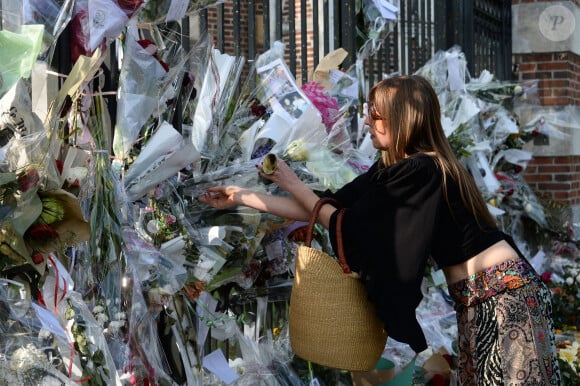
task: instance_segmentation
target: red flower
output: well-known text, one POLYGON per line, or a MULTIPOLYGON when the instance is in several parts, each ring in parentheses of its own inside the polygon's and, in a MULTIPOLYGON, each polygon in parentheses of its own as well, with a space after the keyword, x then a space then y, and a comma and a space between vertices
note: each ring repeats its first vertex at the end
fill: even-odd
POLYGON ((39 173, 35 168, 30 168, 23 172, 18 175, 17 180, 19 186, 19 190, 23 192, 27 191, 31 188, 37 185, 40 179, 39 173))
POLYGON ((550 283, 551 281, 552 272, 545 272, 541 274, 541 278, 542 282, 546 283, 550 283))
POLYGON ((453 361, 453 357, 451 355, 447 354, 443 354, 442 356, 446 361, 450 367, 451 368, 453 368, 454 364, 453 361))
POLYGON ((41 264, 43 261, 44 263, 45 258, 43 254, 39 252, 35 252, 31 257, 34 264, 41 264))
POLYGON ((266 107, 261 104, 260 101, 254 98, 250 106, 250 110, 252 114, 253 115, 259 118, 266 114, 267 110, 266 107))
POLYGON ((124 10, 129 15, 136 11, 144 1, 145 0, 117 0, 117 2, 120 8, 124 10))
POLYGON ((153 56, 159 62, 166 72, 169 72, 169 68, 168 64, 163 61, 158 57, 157 52, 157 47, 154 42, 148 39, 141 39, 136 42, 142 47, 142 48, 153 56))
POLYGON ((439 374, 436 374, 428 381, 427 385, 430 386, 443 386, 448 385, 448 381, 443 375, 439 374))
POLYGON ((57 239, 61 236, 54 229, 47 225, 41 224, 37 225, 32 225, 26 232, 27 238, 37 241, 44 241, 52 239, 57 239))
POLYGON ((62 176, 64 164, 61 160, 55 160, 56 165, 57 169, 62 176))

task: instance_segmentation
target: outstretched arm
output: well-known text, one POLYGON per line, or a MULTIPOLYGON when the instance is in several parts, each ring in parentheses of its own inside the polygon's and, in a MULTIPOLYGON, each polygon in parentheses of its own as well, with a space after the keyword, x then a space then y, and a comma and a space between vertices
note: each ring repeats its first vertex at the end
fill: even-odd
MULTIPOLYGON (((278 167, 274 174, 266 175, 260 172, 261 176, 275 182, 281 188, 291 193, 293 197, 287 197, 271 195, 235 186, 218 186, 209 188, 205 195, 198 198, 199 201, 219 209, 223 209, 240 205, 246 206, 284 218, 301 221, 308 221, 312 211, 319 197, 299 179, 291 168, 279 159, 278 167)), ((330 216, 337 209, 329 205, 325 205, 321 210, 317 221, 324 226, 328 227, 330 216)))
POLYGON ((258 192, 236 186, 217 186, 208 189, 204 195, 198 198, 199 201, 219 209, 223 209, 241 205, 249 207, 284 218, 301 221, 308 221, 310 214, 298 201, 291 197, 276 196, 258 192))

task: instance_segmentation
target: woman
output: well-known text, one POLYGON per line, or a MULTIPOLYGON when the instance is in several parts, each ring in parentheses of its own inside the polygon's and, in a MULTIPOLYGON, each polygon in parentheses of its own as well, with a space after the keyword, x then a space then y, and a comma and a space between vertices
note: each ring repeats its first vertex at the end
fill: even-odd
MULTIPOLYGON (((550 293, 508 235, 499 230, 472 178, 455 157, 443 132, 438 98, 430 84, 420 76, 400 76, 385 79, 372 88, 369 94, 369 114, 367 120, 373 144, 381 153, 380 159, 365 173, 334 193, 326 192, 346 208, 341 226, 346 258, 352 270, 359 273, 389 335, 399 341, 407 343, 418 353, 428 347, 425 338, 414 312, 422 297, 420 286, 429 255, 443 269, 451 295, 456 304, 459 337, 458 384, 497 385, 556 385, 560 383, 551 313, 550 293)), ((217 208, 244 205, 294 220, 307 220, 318 198, 283 161, 272 175, 259 174, 291 193, 290 197, 273 196, 234 186, 212 188, 199 200, 217 208)), ((332 243, 336 249, 337 208, 325 204, 317 221, 328 229, 332 243)))

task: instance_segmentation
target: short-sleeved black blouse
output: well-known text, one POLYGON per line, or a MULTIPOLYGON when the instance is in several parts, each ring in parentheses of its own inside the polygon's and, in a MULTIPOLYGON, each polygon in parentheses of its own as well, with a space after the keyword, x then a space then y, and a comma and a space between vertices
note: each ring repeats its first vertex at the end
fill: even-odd
MULTIPOLYGON (((335 193, 325 192, 325 196, 334 197, 346 208, 342 223, 342 232, 346 258, 352 270, 360 273, 369 295, 389 335, 398 341, 408 343, 417 353, 427 348, 426 340, 417 320, 415 311, 423 297, 420 288, 428 257, 432 256, 439 267, 450 266, 467 260, 502 239, 506 239, 506 235, 495 227, 478 225, 474 217, 466 211, 461 201, 458 188, 451 178, 447 178, 448 202, 444 196, 442 172, 433 158, 425 154, 419 153, 380 170, 377 162, 365 173, 359 176, 335 193)), ((336 249, 336 228, 337 210, 330 219, 329 230, 332 245, 336 249)))

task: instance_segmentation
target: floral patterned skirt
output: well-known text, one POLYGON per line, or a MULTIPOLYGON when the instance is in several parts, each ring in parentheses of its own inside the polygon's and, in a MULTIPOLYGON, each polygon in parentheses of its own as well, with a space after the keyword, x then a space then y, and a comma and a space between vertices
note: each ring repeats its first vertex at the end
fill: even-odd
POLYGON ((553 322, 551 318, 551 293, 526 260, 520 259, 505 262, 489 268, 466 279, 449 286, 449 291, 456 304, 458 328, 458 343, 459 351, 457 379, 459 385, 560 385, 560 376, 555 345, 553 322))

